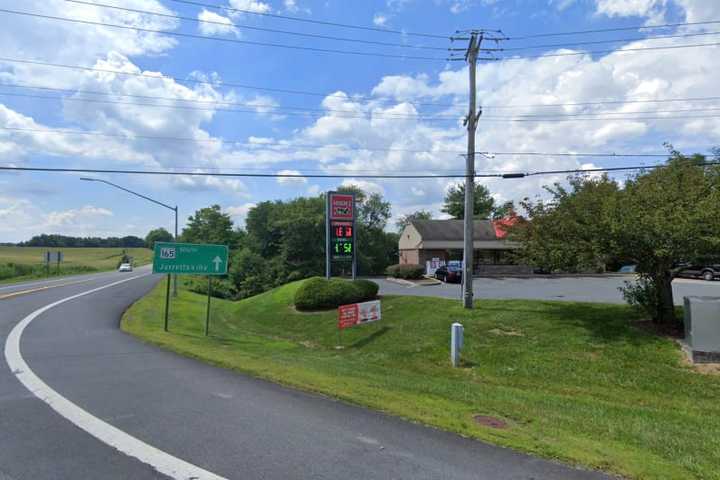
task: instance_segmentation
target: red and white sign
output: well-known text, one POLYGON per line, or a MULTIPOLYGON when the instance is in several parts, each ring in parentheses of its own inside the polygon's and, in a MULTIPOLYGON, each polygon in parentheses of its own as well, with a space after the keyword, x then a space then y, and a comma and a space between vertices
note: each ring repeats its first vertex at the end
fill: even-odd
POLYGON ((330 220, 353 220, 354 216, 353 207, 354 209, 353 199, 353 195, 349 194, 331 193, 330 196, 330 220))
POLYGON ((378 300, 366 302, 339 306, 338 311, 338 328, 343 329, 362 324, 377 321, 381 319, 381 302, 378 300))

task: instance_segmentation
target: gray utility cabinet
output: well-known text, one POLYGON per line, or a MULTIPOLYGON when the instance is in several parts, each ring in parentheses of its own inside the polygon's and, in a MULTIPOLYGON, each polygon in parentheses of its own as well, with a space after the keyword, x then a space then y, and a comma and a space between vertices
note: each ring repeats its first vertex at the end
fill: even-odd
POLYGON ((684 297, 684 314, 685 344, 691 355, 693 362, 701 363, 720 362, 720 297, 694 296, 684 297))

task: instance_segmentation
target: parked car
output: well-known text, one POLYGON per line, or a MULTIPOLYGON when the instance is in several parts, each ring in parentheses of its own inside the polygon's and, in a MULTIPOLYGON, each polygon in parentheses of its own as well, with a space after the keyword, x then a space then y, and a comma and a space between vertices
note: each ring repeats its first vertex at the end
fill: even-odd
POLYGON ((637 265, 623 265, 618 271, 618 273, 636 273, 636 269, 637 265))
POLYGON ((449 283, 460 283, 462 279, 462 268, 459 266, 450 264, 452 265, 440 266, 435 272, 435 278, 444 282, 449 283))
POLYGON ((686 264, 679 266, 675 272, 675 277, 690 278, 702 278, 703 280, 710 281, 720 277, 720 264, 686 264))
POLYGON ((132 264, 128 263, 121 263, 118 269, 119 272, 132 272, 133 270, 132 264))

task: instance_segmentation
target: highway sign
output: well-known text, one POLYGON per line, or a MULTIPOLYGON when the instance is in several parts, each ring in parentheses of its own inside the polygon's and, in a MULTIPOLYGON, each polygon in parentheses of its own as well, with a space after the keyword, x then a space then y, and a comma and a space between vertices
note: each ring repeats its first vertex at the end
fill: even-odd
POLYGON ((192 275, 227 275, 228 259, 228 247, 223 245, 156 242, 154 246, 153 273, 192 275))

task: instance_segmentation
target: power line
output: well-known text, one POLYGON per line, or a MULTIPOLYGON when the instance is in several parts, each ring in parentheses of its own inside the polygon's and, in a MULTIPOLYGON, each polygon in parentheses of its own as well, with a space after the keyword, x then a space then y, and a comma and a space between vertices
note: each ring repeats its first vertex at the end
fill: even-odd
MULTIPOLYGON (((36 167, 0 166, 0 171, 19 171, 57 173, 90 173, 113 174, 147 175, 158 176, 162 175, 175 176, 229 177, 272 178, 341 178, 394 179, 425 179, 448 178, 465 178, 465 174, 440 175, 412 174, 395 175, 379 174, 374 175, 362 174, 353 175, 343 174, 263 173, 239 173, 192 171, 157 170, 114 169, 82 168, 36 167)), ((527 172, 503 172, 475 174, 473 178, 494 178, 513 179, 531 176, 571 174, 582 174, 641 170, 649 170, 667 167, 666 163, 655 165, 642 165, 615 167, 605 167, 582 169, 550 170, 527 172)), ((695 164, 692 166, 700 167, 715 166, 720 165, 720 161, 712 161, 695 164)))
POLYGON ((596 33, 603 33, 623 31, 644 30, 651 29, 670 28, 686 26, 708 25, 713 24, 720 24, 720 20, 710 20, 712 21, 694 22, 674 23, 655 25, 649 25, 629 27, 619 27, 589 30, 571 31, 548 33, 536 34, 512 37, 508 37, 507 40, 521 40, 539 38, 558 36, 578 35, 596 33))
POLYGON ((86 98, 47 96, 9 92, 0 92, 0 96, 41 99, 42 100, 59 100, 75 102, 149 107, 182 110, 237 113, 260 114, 272 114, 316 118, 321 118, 325 116, 323 112, 340 113, 339 118, 363 119, 374 118, 389 120, 397 120, 416 119, 428 121, 458 121, 461 116, 431 116, 378 113, 369 112, 367 115, 347 110, 293 109, 288 107, 274 106, 247 105, 258 108, 249 110, 211 107, 196 107, 185 105, 171 105, 120 101, 86 98), (263 111, 266 107, 270 111, 263 111))
MULTIPOLYGON (((697 37, 700 36, 716 35, 720 34, 720 31, 714 31, 712 32, 706 32, 683 34, 663 35, 617 39, 592 41, 585 41, 568 43, 552 44, 545 44, 520 47, 502 48, 501 51, 519 51, 532 49, 549 48, 557 48, 584 45, 591 45, 626 42, 634 42, 648 40, 697 37)), ((69 2, 74 0, 65 0, 69 2)))
MULTIPOLYGON (((46 67, 105 73, 134 77, 146 78, 155 80, 162 79, 172 80, 179 83, 188 83, 200 85, 220 86, 277 93, 303 95, 321 97, 332 97, 345 98, 345 96, 333 93, 286 89, 259 86, 227 81, 208 81, 193 79, 187 79, 165 75, 161 76, 140 72, 130 72, 112 69, 55 63, 36 60, 21 59, 5 57, 0 57, 0 61, 4 62, 42 66, 46 67)), ((502 109, 583 106, 611 104, 648 103, 688 102, 720 100, 720 96, 712 96, 710 97, 695 97, 668 99, 609 100, 603 101, 577 102, 538 104, 501 105, 484 105, 483 109, 502 109)), ((411 102, 403 102, 415 106, 426 106, 455 107, 459 104, 411 102)), ((387 100, 391 97, 380 97, 380 100, 387 100)), ((185 102, 189 102, 192 100, 176 99, 185 102)), ((212 102, 197 101, 201 103, 216 103, 212 102)), ((32 87, 36 88, 48 88, 46 87, 32 87)))
POLYGON ((382 46, 401 48, 421 49, 439 51, 447 51, 447 47, 437 47, 418 45, 377 41, 355 38, 332 36, 300 32, 238 24, 230 21, 226 22, 208 20, 204 20, 197 18, 163 13, 117 6, 80 0, 63 0, 66 2, 136 13, 192 22, 200 24, 206 24, 219 25, 228 28, 235 28, 296 36, 336 41, 340 41, 382 46))
MULTIPOLYGON (((130 135, 114 134, 101 132, 58 129, 43 129, 5 126, 0 126, 0 130, 15 132, 60 134, 61 135, 80 135, 95 136, 133 140, 183 141, 202 143, 206 142, 255 147, 260 149, 272 146, 277 146, 302 150, 312 150, 339 149, 353 151, 397 152, 412 153, 445 153, 461 155, 465 155, 464 151, 458 150, 409 149, 391 148, 354 147, 339 145, 323 145, 291 144, 280 142, 269 142, 265 141, 256 143, 242 141, 207 138, 199 138, 176 137, 141 135, 130 135)), ((495 156, 524 156, 533 157, 537 156, 554 157, 603 157, 614 158, 629 157, 668 158, 668 153, 618 153, 614 152, 604 153, 560 152, 497 152, 488 151, 484 152, 476 152, 476 155, 495 156)))
POLYGON ((169 0, 176 3, 180 3, 214 9, 222 11, 260 16, 300 22, 329 26, 377 32, 391 34, 400 34, 400 35, 440 39, 447 40, 450 36, 428 33, 412 32, 367 26, 355 25, 336 22, 317 20, 270 13, 268 12, 260 12, 217 5, 187 0, 169 0))
POLYGON ((0 12, 17 15, 79 24, 106 27, 172 36, 186 38, 216 41, 244 45, 269 47, 295 50, 310 51, 318 53, 343 54, 368 57, 391 58, 413 60, 446 61, 446 58, 392 54, 377 52, 370 52, 313 47, 244 40, 222 37, 201 35, 186 33, 152 29, 141 27, 115 24, 86 20, 68 18, 42 14, 4 9, 0 9, 0 12))
POLYGON ((580 52, 573 52, 548 54, 525 56, 515 56, 508 58, 503 58, 502 61, 507 61, 529 59, 534 59, 552 57, 580 56, 584 55, 593 54, 620 53, 625 53, 646 51, 667 50, 690 48, 711 47, 720 46, 720 42, 715 42, 711 43, 688 44, 667 46, 647 47, 642 47, 624 48, 613 50, 592 50, 580 52))
MULTIPOLYGON (((633 113, 648 114, 682 111, 674 111, 620 112, 608 112, 554 115, 483 116, 483 123, 534 123, 541 122, 552 123, 572 121, 629 121, 695 119, 720 118, 720 115, 681 115, 640 117, 636 116, 614 117, 603 117, 599 115, 627 115, 633 113)), ((0 96, 31 98, 43 100, 60 100, 73 102, 136 106, 182 110, 256 114, 270 114, 285 115, 310 118, 321 118, 326 115, 322 111, 312 112, 283 111, 281 107, 274 107, 269 111, 220 108, 197 107, 181 105, 169 105, 82 98, 47 96, 6 92, 0 92, 0 96)), ((426 121, 458 121, 460 116, 419 116, 387 114, 383 113, 377 114, 370 112, 368 115, 342 111, 347 113, 340 114, 337 118, 362 119, 374 118, 389 120, 401 120, 414 119, 426 121)), ((718 111, 720 108, 710 108, 708 109, 684 109, 688 112, 718 111)))

